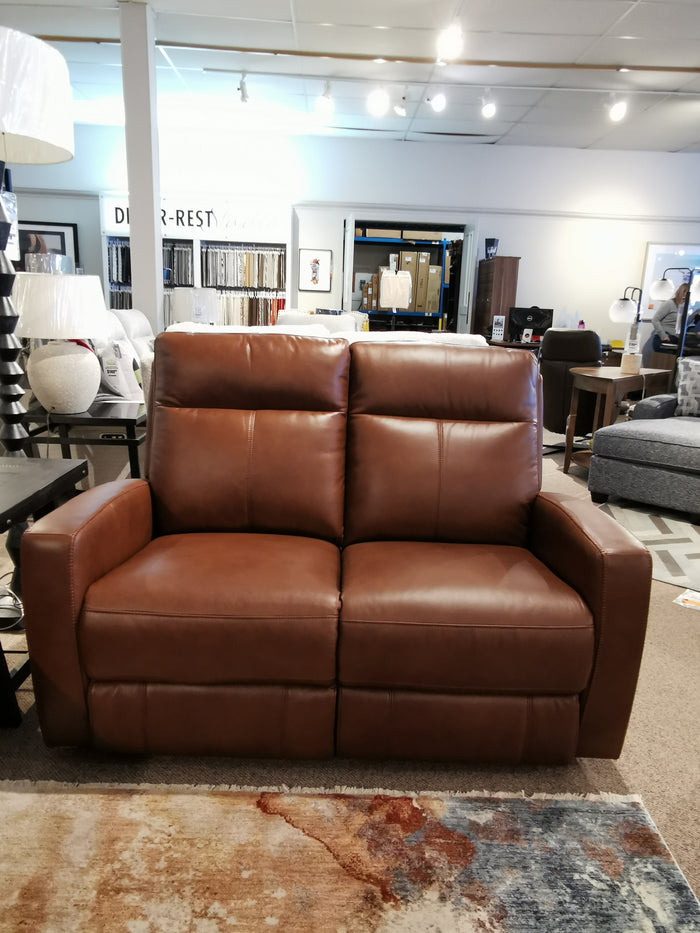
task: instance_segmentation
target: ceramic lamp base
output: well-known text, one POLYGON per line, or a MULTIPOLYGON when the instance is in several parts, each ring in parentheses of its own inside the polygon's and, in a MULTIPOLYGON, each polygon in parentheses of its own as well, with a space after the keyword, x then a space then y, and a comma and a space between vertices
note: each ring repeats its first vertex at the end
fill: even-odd
POLYGON ((101 379, 101 368, 96 354, 87 348, 71 342, 50 342, 35 349, 30 354, 27 366, 27 374, 31 387, 39 402, 47 411, 65 414, 82 412, 88 409, 96 397, 101 379))

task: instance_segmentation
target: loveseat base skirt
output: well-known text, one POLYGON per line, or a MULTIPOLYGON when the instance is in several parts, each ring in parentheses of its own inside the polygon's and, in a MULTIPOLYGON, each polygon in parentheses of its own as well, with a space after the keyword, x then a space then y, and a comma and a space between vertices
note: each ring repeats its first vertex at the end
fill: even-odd
POLYGON ((322 758, 333 757, 336 699, 335 688, 276 685, 213 685, 201 686, 141 683, 93 682, 88 689, 87 696, 93 746, 133 754, 202 754, 244 757, 322 758))
POLYGON ((342 757, 395 758, 419 760, 462 761, 484 761, 508 764, 532 763, 545 764, 566 764, 574 758, 578 739, 579 717, 579 696, 473 695, 422 693, 397 690, 340 688, 338 701, 337 754, 342 757))

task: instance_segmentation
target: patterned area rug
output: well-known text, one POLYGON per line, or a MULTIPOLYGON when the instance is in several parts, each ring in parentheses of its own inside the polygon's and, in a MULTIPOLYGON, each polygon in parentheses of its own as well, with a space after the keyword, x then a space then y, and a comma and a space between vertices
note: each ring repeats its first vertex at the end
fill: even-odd
POLYGON ((653 579, 696 590, 700 589, 700 527, 686 520, 678 513, 613 502, 601 504, 600 509, 611 515, 651 551, 653 563, 653 579))
POLYGON ((413 794, 360 791, 269 791, 217 788, 40 785, 0 783, 0 879, 0 930, 39 933, 216 933, 278 929, 295 933, 526 933, 589 933, 700 932, 700 907, 642 804, 636 798, 413 794))

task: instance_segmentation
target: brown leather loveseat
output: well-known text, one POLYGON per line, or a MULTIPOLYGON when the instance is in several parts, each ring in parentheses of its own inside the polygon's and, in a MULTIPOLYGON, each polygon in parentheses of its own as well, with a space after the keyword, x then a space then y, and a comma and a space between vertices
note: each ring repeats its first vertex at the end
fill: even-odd
POLYGON ((533 355, 517 350, 368 342, 283 335, 166 333, 157 338, 148 417, 147 480, 125 480, 92 488, 39 521, 23 536, 22 555, 27 633, 41 728, 47 744, 93 746, 135 753, 198 753, 286 757, 357 756, 556 763, 578 756, 617 757, 623 744, 643 647, 652 566, 647 551, 591 503, 541 493, 541 388, 533 355))

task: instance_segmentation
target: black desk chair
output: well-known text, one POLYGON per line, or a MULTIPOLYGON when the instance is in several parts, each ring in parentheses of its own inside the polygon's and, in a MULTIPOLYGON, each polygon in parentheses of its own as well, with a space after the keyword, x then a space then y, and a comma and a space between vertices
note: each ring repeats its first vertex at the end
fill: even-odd
MULTIPOLYGON (((565 434, 572 396, 573 380, 570 371, 574 367, 601 366, 602 346, 598 334, 592 330, 578 329, 550 328, 544 333, 540 346, 539 362, 543 383, 543 427, 554 434, 565 434)), ((596 398, 590 393, 580 393, 574 437, 579 439, 592 433, 596 398)), ((545 444, 545 454, 565 448, 564 442, 560 444, 545 444)))

